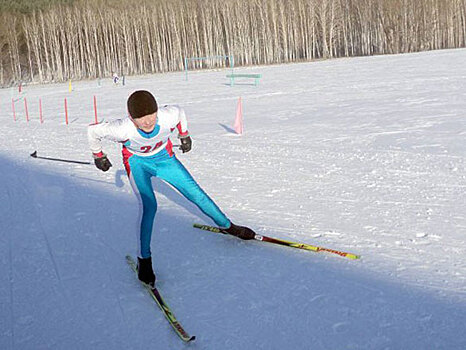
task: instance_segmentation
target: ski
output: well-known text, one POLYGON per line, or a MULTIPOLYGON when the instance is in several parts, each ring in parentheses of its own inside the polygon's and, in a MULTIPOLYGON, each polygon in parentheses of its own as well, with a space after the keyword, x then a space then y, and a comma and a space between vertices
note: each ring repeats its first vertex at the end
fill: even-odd
MULTIPOLYGON (((194 340, 196 336, 191 336, 186 332, 178 321, 173 313, 162 297, 159 291, 156 287, 152 287, 142 282, 141 283, 146 289, 162 311, 164 315, 179 337, 185 342, 189 342, 194 340)), ((127 262, 133 271, 137 273, 137 265, 135 261, 131 256, 127 255, 126 258, 127 262)))
MULTIPOLYGON (((361 256, 354 254, 340 251, 323 247, 315 246, 307 244, 288 241, 283 240, 270 237, 262 235, 256 234, 254 238, 255 240, 275 244, 286 246, 299 249, 308 250, 316 252, 323 252, 332 253, 346 258, 353 259, 359 259, 361 256)), ((193 224, 193 227, 204 230, 216 233, 228 234, 220 229, 220 228, 212 226, 199 224, 193 224)))

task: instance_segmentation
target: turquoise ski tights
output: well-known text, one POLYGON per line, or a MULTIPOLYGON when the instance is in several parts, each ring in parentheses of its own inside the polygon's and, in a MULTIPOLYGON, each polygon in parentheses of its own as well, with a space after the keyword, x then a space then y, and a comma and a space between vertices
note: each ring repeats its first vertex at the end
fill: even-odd
POLYGON ((176 157, 175 155, 170 156, 167 152, 163 151, 151 157, 142 157, 135 155, 130 156, 127 160, 126 168, 129 172, 130 181, 134 191, 142 203, 142 216, 140 226, 140 234, 139 255, 143 258, 147 258, 151 256, 151 252, 150 245, 154 220, 157 209, 157 203, 151 180, 153 176, 160 178, 174 187, 185 197, 196 205, 205 214, 209 217, 220 227, 228 228, 231 224, 231 222, 213 201, 202 189, 193 178, 187 170, 176 157))

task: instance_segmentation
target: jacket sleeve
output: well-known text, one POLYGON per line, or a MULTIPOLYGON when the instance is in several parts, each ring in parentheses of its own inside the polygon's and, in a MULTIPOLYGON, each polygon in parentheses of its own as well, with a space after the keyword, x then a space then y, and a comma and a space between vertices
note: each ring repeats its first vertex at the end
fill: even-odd
POLYGON ((176 106, 178 110, 178 115, 176 127, 178 131, 179 136, 177 137, 181 138, 189 136, 187 119, 186 116, 184 109, 180 107, 176 106))
POLYGON ((88 127, 88 140, 90 148, 93 154, 100 154, 102 151, 101 140, 105 139, 116 142, 125 142, 128 138, 128 132, 127 123, 123 120, 115 120, 115 121, 100 123, 102 124, 93 124, 88 127))

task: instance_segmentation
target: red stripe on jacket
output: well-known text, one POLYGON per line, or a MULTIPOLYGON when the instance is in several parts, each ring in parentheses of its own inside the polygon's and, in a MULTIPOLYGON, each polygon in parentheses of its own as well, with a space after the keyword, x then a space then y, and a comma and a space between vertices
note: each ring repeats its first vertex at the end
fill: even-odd
POLYGON ((176 127, 177 127, 179 134, 180 137, 184 137, 188 135, 189 134, 187 130, 183 132, 182 129, 181 123, 178 123, 176 127))
POLYGON ((130 176, 131 171, 129 163, 129 158, 133 155, 124 145, 122 148, 123 161, 128 177, 130 176))

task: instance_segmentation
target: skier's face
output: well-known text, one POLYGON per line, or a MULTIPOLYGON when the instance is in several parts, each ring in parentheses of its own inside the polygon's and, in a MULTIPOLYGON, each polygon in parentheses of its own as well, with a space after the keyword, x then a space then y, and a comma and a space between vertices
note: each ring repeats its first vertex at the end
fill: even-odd
POLYGON ((133 123, 140 129, 143 131, 148 133, 153 131, 157 120, 157 112, 154 113, 150 114, 149 114, 139 118, 132 119, 133 123))

